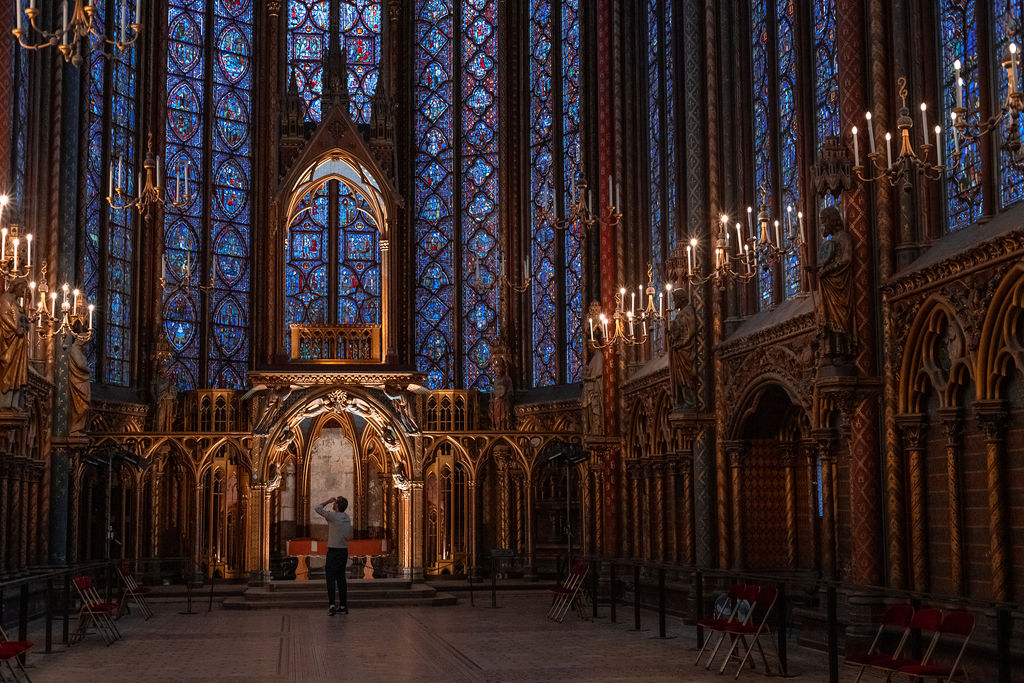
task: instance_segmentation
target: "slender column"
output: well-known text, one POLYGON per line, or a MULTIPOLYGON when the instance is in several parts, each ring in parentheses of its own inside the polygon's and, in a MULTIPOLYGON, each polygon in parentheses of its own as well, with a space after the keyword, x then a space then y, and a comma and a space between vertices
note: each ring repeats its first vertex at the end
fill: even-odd
POLYGON ((9 529, 14 510, 9 504, 9 480, 10 456, 0 454, 0 574, 8 568, 10 543, 9 529))
POLYGON ((679 502, 677 494, 677 477, 680 464, 676 458, 667 463, 665 490, 666 499, 664 509, 667 516, 666 523, 666 545, 664 559, 670 563, 679 563, 679 543, 680 533, 678 521, 678 510, 679 502))
POLYGON ((80 513, 80 502, 82 483, 82 472, 73 462, 69 467, 69 474, 70 480, 69 485, 70 491, 68 540, 67 559, 69 564, 73 564, 79 561, 79 531, 81 526, 80 513))
POLYGON ((22 555, 21 551, 22 543, 22 524, 24 513, 22 502, 22 475, 23 467, 20 456, 14 459, 11 485, 11 509, 14 511, 10 537, 11 551, 9 558, 9 565, 12 569, 19 570, 23 567, 21 561, 22 555))
POLYGON ((976 403, 976 413, 985 439, 987 455, 987 473, 989 513, 990 558, 992 575, 992 596, 995 601, 1006 601, 1010 599, 1010 563, 1007 550, 1008 528, 1006 518, 1006 504, 1004 487, 1002 481, 1004 440, 1006 435, 1007 415, 1005 408, 1001 401, 988 401, 976 403))
POLYGON ((796 466, 797 458, 794 452, 794 444, 784 444, 785 451, 782 456, 781 463, 784 470, 785 486, 786 530, 786 536, 787 566, 796 569, 798 562, 797 525, 796 466))
POLYGON ((535 552, 534 519, 534 504, 533 483, 527 474, 524 478, 523 494, 524 502, 524 520, 527 563, 527 573, 531 575, 535 574, 535 552))
POLYGON ((965 585, 964 576, 964 551, 962 534, 961 471, 960 463, 962 450, 963 416, 959 409, 945 409, 939 411, 946 440, 947 489, 948 495, 948 523, 950 558, 950 574, 954 594, 958 595, 963 594, 965 585))
POLYGON ((926 525, 927 521, 926 498, 926 485, 923 460, 926 446, 927 424, 923 416, 910 415, 897 417, 909 478, 911 549, 912 557, 911 561, 913 589, 919 592, 928 592, 929 586, 926 525))
POLYGON ((194 492, 194 532, 192 560, 194 575, 198 579, 200 575, 200 565, 202 557, 203 533, 203 506, 204 484, 200 482, 196 486, 194 492))
POLYGON ((524 473, 517 473, 517 475, 511 479, 513 487, 514 499, 514 507, 512 511, 514 515, 515 547, 516 553, 526 555, 526 546, 524 520, 526 516, 524 512, 524 501, 523 492, 526 479, 524 473))
POLYGON ((508 455, 496 450, 495 458, 498 475, 498 525, 499 547, 507 549, 511 548, 509 509, 509 491, 510 481, 508 455))
POLYGON ((603 524, 605 507, 604 503, 604 499, 601 494, 603 490, 603 471, 599 464, 594 470, 594 489, 595 493, 594 497, 595 515, 595 553, 602 556, 609 554, 609 549, 605 544, 605 540, 603 524))
POLYGON ((158 557, 160 552, 159 535, 159 531, 161 524, 162 487, 161 486, 163 464, 159 463, 154 469, 151 474, 151 484, 150 533, 150 550, 153 557, 158 557))
POLYGON ((643 500, 641 508, 643 513, 642 524, 643 554, 643 558, 646 562, 652 560, 654 556, 654 539, 652 536, 652 529, 653 529, 652 518, 655 512, 654 507, 655 503, 652 492, 653 467, 648 463, 644 465, 642 472, 643 480, 643 500))
POLYGON ((738 442, 727 442, 725 446, 729 471, 729 478, 731 487, 732 523, 732 567, 741 570, 744 566, 743 544, 744 540, 743 528, 742 461, 743 451, 742 444, 738 442))
POLYGON ((26 457, 22 466, 21 493, 21 524, 19 550, 19 566, 23 569, 27 567, 28 563, 31 527, 30 520, 32 516, 31 483, 32 472, 30 463, 26 457))
POLYGON ((399 552, 400 564, 403 575, 408 578, 413 578, 414 568, 412 533, 413 504, 411 488, 404 488, 399 491, 400 501, 400 509, 399 513, 401 530, 399 534, 399 552))
POLYGON ((816 475, 817 459, 817 443, 812 441, 806 441, 801 444, 802 456, 801 461, 805 475, 807 496, 806 500, 808 516, 810 523, 810 543, 809 554, 816 568, 821 569, 820 541, 821 527, 818 514, 818 483, 816 475))
POLYGON ((50 464, 49 520, 50 562, 57 565, 64 565, 67 561, 69 500, 69 486, 70 454, 69 449, 63 446, 51 448, 50 464))
POLYGON ((693 455, 684 455, 682 463, 683 488, 682 511, 682 542, 683 562, 688 565, 697 563, 696 550, 696 522, 694 508, 695 504, 694 495, 693 475, 694 465, 693 455))
POLYGON ((135 488, 136 493, 134 503, 133 522, 134 530, 133 547, 131 556, 137 564, 142 558, 143 539, 142 541, 143 527, 143 498, 145 493, 143 475, 140 473, 136 473, 135 480, 136 483, 135 488))
POLYGON ((640 475, 639 466, 635 465, 629 472, 629 476, 631 487, 631 504, 633 527, 633 536, 630 542, 632 553, 632 557, 637 558, 642 557, 643 549, 643 540, 641 520, 640 475))
POLYGON ((652 511, 654 518, 654 542, 653 557, 662 563, 666 560, 665 517, 665 462, 655 463, 653 470, 654 482, 654 504, 652 511))
POLYGON ((469 571, 476 572, 478 557, 477 553, 479 532, 481 525, 478 519, 478 513, 477 482, 475 478, 472 478, 467 481, 467 497, 468 495, 467 516, 469 521, 468 538, 469 571))
POLYGON ((28 542, 26 564, 34 565, 39 563, 39 545, 40 538, 39 527, 40 523, 39 510, 39 478, 42 473, 42 463, 33 463, 31 478, 28 484, 28 494, 29 502, 26 512, 28 523, 27 536, 28 542))
POLYGON ((585 464, 579 469, 580 475, 580 484, 579 489, 580 493, 581 509, 583 520, 580 543, 583 556, 590 556, 593 552, 593 533, 592 528, 593 510, 591 496, 591 492, 592 488, 591 483, 592 474, 589 465, 585 464))
POLYGON ((821 489, 823 513, 822 518, 822 554, 821 561, 823 576, 827 578, 834 578, 836 574, 836 553, 835 549, 836 535, 834 472, 835 468, 834 441, 831 430, 818 430, 815 436, 818 446, 818 457, 821 463, 821 489))

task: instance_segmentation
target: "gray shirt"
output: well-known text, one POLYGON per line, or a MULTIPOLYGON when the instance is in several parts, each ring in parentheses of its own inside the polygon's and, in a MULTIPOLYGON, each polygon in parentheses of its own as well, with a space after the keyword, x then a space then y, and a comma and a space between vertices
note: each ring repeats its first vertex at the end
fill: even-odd
POLYGON ((322 505, 318 505, 315 509, 316 512, 327 520, 329 532, 328 535, 328 548, 334 548, 347 549, 349 540, 352 535, 352 526, 350 518, 346 513, 327 509, 322 505))

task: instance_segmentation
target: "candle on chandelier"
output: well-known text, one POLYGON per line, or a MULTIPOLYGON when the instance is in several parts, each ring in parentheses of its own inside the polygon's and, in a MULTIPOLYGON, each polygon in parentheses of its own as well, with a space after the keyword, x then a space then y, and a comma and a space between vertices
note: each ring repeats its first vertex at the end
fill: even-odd
POLYGON ((66 304, 68 300, 68 297, 70 289, 68 283, 64 283, 62 286, 63 296, 62 304, 66 304))
POLYGON ((156 157, 156 185, 158 190, 163 189, 163 170, 161 160, 161 158, 158 154, 156 157))
POLYGON ((887 158, 888 168, 891 169, 892 167, 891 142, 891 133, 886 131, 885 140, 886 138, 887 158))
POLYGON ((72 316, 77 316, 78 299, 80 291, 77 289, 73 289, 73 299, 72 316))
POLYGON ((33 235, 30 233, 26 235, 27 256, 26 263, 27 267, 31 270, 32 266, 32 245, 33 235))
POLYGON ((854 155, 855 167, 860 167, 859 158, 859 149, 858 130, 856 126, 852 126, 852 134, 854 151, 854 155))
POLYGON ((741 235, 741 225, 738 221, 735 225, 735 227, 737 238, 737 246, 738 254, 742 256, 742 251, 743 245, 741 235))
POLYGON ((50 314, 51 318, 55 318, 57 294, 56 292, 51 292, 51 309, 50 314))
POLYGON ((800 239, 802 243, 806 244, 803 219, 803 212, 799 210, 798 215, 798 220, 800 239))
POLYGON ((922 102, 920 106, 921 112, 922 129, 924 138, 924 144, 929 145, 928 130, 927 117, 926 110, 927 112, 927 107, 926 103, 922 102))
POLYGON ((590 333, 590 340, 593 344, 595 341, 593 316, 588 318, 590 333))
POLYGON ((93 330, 93 317, 95 308, 95 304, 88 304, 89 320, 89 330, 93 330))
POLYGON ((664 312, 663 303, 663 294, 659 292, 658 305, 658 312, 659 316, 662 316, 664 312))
POLYGON ((672 284, 667 282, 665 286, 666 292, 666 297, 668 301, 668 310, 670 314, 673 309, 672 284))
POLYGON ((136 189, 138 193, 140 200, 142 195, 142 190, 144 187, 144 176, 141 170, 138 175, 138 183, 136 189))
POLYGON ((134 21, 135 26, 140 25, 142 0, 136 0, 135 13, 135 23, 134 21))
POLYGON ((185 165, 184 184, 184 188, 185 200, 187 201, 189 197, 189 172, 190 164, 186 161, 185 165))
POLYGON ((62 25, 63 29, 62 31, 63 45, 67 46, 69 37, 68 24, 68 9, 67 0, 65 0, 62 7, 63 21, 62 25))
POLYGON ((1009 84, 1008 91, 1011 94, 1016 92, 1019 88, 1017 56, 1017 47, 1015 43, 1011 42, 1008 47, 1011 59, 1011 83, 1009 84))
POLYGON ((746 211, 747 213, 747 218, 748 228, 751 241, 754 239, 754 231, 752 213, 752 206, 748 206, 746 211))
POLYGON ((791 205, 787 205, 787 212, 786 217, 787 223, 786 234, 791 240, 795 235, 793 228, 792 216, 793 208, 791 205))
MULTIPOLYGON (((643 285, 638 285, 638 290, 640 295, 641 305, 642 309, 646 309, 646 305, 644 301, 644 290, 643 285)), ((653 303, 653 300, 650 302, 653 303)))
POLYGON ((19 261, 19 249, 20 239, 16 236, 13 241, 13 266, 15 271, 19 270, 18 269, 19 261))
POLYGON ((22 4, 21 0, 17 0, 16 23, 16 28, 20 33, 22 29, 22 4))
POLYGON ((162 254, 161 259, 161 280, 166 284, 166 256, 162 254))
POLYGON ((608 179, 608 199, 609 205, 612 205, 613 195, 613 183, 612 176, 613 175, 609 174, 608 179))
POLYGON ((620 210, 622 206, 621 201, 621 183, 616 183, 616 190, 615 194, 616 204, 616 208, 620 210))
POLYGON ((951 112, 951 118, 953 123, 952 130, 954 141, 955 154, 959 154, 959 139, 958 130, 956 126, 956 116, 955 112, 951 112))
POLYGON ((745 251, 745 257, 747 273, 749 275, 751 272, 751 262, 750 249, 749 245, 744 245, 745 251))
POLYGON ((127 0, 122 0, 121 25, 120 42, 123 44, 127 42, 127 0))
POLYGON ((633 315, 632 313, 628 313, 627 315, 629 335, 634 337, 633 315))
POLYGON ((780 223, 778 220, 774 220, 774 228, 777 248, 782 249, 782 243, 780 239, 780 223))
POLYGON ((935 134, 936 144, 937 166, 942 166, 942 151, 940 135, 941 133, 941 127, 938 125, 936 125, 934 130, 935 134))
POLYGON ((123 155, 120 155, 118 165, 117 188, 120 190, 124 188, 124 172, 123 155))
POLYGON ((635 312, 635 305, 636 293, 632 291, 631 296, 631 312, 635 312))
POLYGON ((688 276, 692 275, 692 249, 691 245, 687 245, 687 274, 688 276))
POLYGON ((867 123, 867 127, 869 139, 869 152, 874 155, 875 152, 875 141, 873 131, 872 115, 870 111, 868 111, 865 116, 867 123))
POLYGON ((603 340, 607 341, 608 337, 607 322, 607 318, 602 312, 599 317, 601 325, 603 336, 603 340))
POLYGON ((961 63, 959 59, 955 59, 953 64, 955 72, 956 92, 956 104, 957 108, 963 108, 963 81, 961 77, 961 63))

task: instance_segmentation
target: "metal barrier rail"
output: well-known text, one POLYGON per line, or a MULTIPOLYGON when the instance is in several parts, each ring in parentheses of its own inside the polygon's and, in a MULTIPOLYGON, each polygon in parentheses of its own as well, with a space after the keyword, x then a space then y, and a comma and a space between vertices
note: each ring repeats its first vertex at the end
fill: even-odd
POLYGON ((610 621, 616 623, 618 569, 632 568, 634 629, 641 630, 641 593, 644 586, 641 570, 645 568, 656 571, 657 608, 660 637, 665 637, 666 601, 665 578, 668 570, 688 576, 694 598, 693 620, 695 625, 698 648, 703 644, 704 634, 699 622, 704 616, 705 580, 716 579, 726 584, 741 581, 748 583, 774 585, 779 589, 776 620, 777 652, 783 675, 788 676, 787 632, 789 627, 788 615, 791 605, 786 588, 812 589, 824 593, 827 624, 829 683, 838 683, 840 666, 839 641, 838 596, 841 591, 877 597, 881 600, 907 600, 917 608, 924 604, 995 612, 996 648, 999 683, 1012 683, 1011 639, 1014 619, 1024 621, 1024 614, 1019 603, 1004 602, 872 586, 865 586, 818 578, 795 579, 773 574, 724 570, 593 557, 588 557, 591 567, 591 589, 593 596, 593 616, 598 617, 598 586, 604 566, 608 566, 610 621))

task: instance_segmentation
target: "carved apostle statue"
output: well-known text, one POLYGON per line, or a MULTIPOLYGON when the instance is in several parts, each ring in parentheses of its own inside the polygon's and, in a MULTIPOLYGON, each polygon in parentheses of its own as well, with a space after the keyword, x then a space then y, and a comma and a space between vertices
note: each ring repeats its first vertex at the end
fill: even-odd
POLYGON ((67 349, 68 355, 68 372, 70 397, 69 414, 69 434, 74 435, 84 434, 86 430, 91 399, 91 384, 89 363, 83 347, 84 342, 78 338, 72 338, 67 349))
POLYGON ((505 354, 499 352, 492 355, 494 366, 494 378, 493 391, 490 404, 491 426, 494 430, 502 431, 510 428, 513 393, 512 379, 509 373, 509 364, 505 354))
POLYGON ((30 323, 22 304, 22 299, 27 293, 27 285, 23 279, 16 279, 0 297, 0 401, 4 407, 19 407, 21 403, 21 389, 27 383, 28 367, 28 335, 30 323))
POLYGON ((170 373, 171 354, 168 346, 162 338, 158 343, 157 350, 154 359, 154 367, 152 383, 152 390, 155 407, 153 422, 153 430, 159 432, 169 432, 174 430, 177 390, 170 373))
POLYGON ((822 232, 824 239, 821 244, 818 255, 817 277, 820 298, 818 323, 823 341, 823 352, 833 365, 844 365, 852 359, 855 340, 852 311, 852 240, 836 207, 827 207, 821 213, 822 232))
POLYGON ((697 372, 696 364, 697 358, 696 340, 697 330, 697 320, 695 308, 687 301, 677 312, 669 327, 671 353, 670 360, 670 370, 674 394, 677 405, 696 406, 697 372))
POLYGON ((581 401, 584 434, 591 435, 603 435, 604 430, 603 425, 603 352, 595 351, 592 355, 584 371, 581 401))

